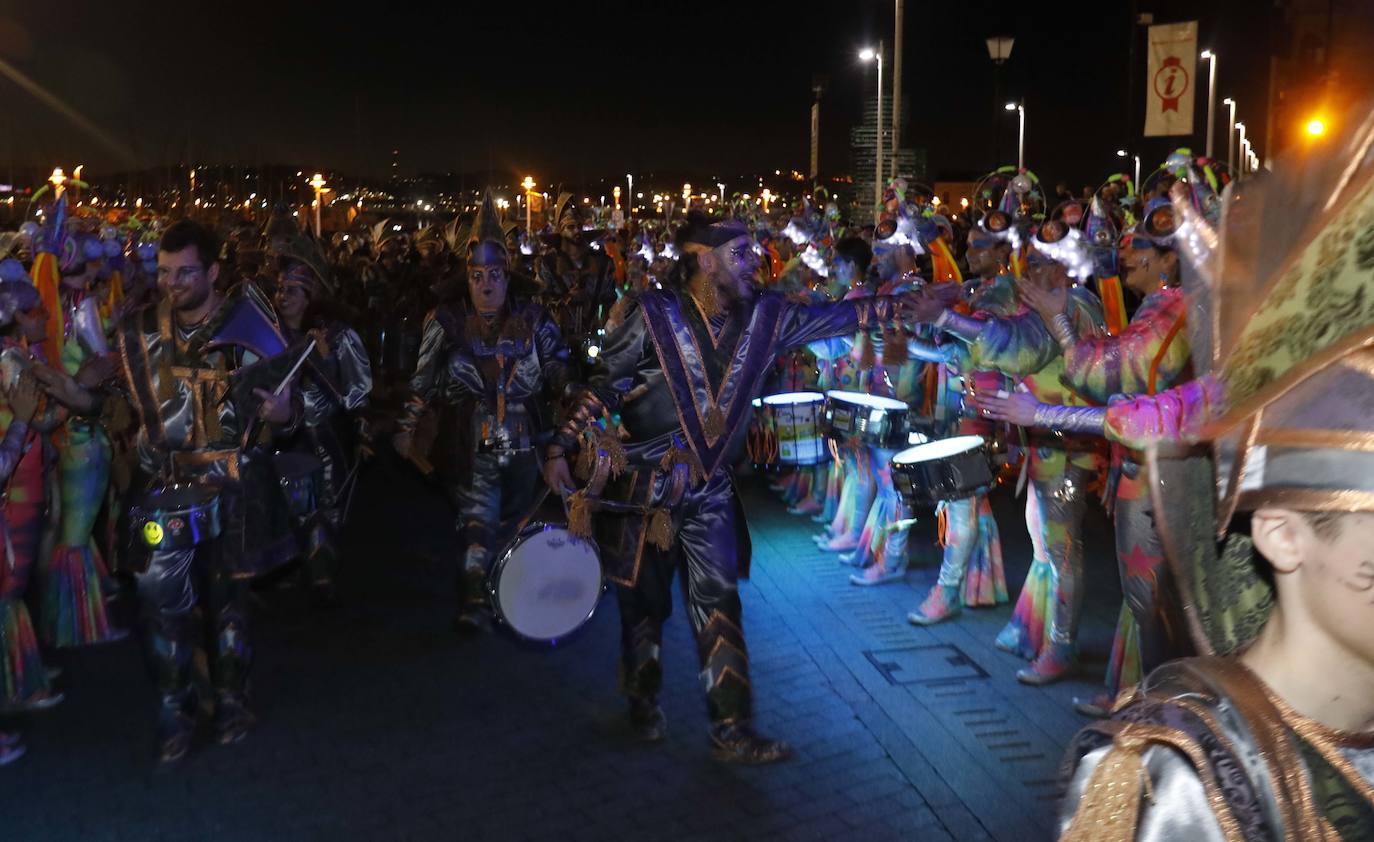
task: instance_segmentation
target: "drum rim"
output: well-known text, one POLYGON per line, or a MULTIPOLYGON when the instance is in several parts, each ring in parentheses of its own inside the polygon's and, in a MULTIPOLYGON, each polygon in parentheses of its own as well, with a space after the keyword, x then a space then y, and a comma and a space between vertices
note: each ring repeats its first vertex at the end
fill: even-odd
POLYGON ((567 532, 572 537, 587 544, 592 548, 599 566, 602 562, 599 547, 594 538, 572 535, 565 524, 542 521, 532 521, 520 530, 507 544, 487 574, 484 588, 488 597, 488 601, 498 625, 522 643, 536 644, 542 647, 553 648, 581 633, 589 624, 604 597, 607 587, 607 580, 602 566, 599 591, 586 616, 569 633, 553 638, 537 637, 524 634, 514 627, 504 616, 500 610, 497 589, 499 574, 505 567, 522 541, 532 535, 557 529, 567 532))
POLYGON ((942 438, 909 447, 899 452, 892 457, 891 463, 895 465, 913 465, 940 459, 953 457, 972 452, 987 445, 986 439, 982 436, 970 434, 942 438), (970 443, 968 447, 915 460, 903 457, 912 451, 939 445, 947 446, 964 439, 970 443))
POLYGON ((866 393, 841 390, 829 390, 824 394, 827 399, 858 405, 868 409, 880 409, 886 411, 910 411, 910 406, 906 403, 894 398, 872 395, 866 393))
POLYGON ((804 391, 778 393, 761 397, 762 405, 771 406, 793 406, 808 405, 822 402, 826 399, 826 395, 820 392, 804 391), (793 398, 796 400, 781 400, 785 398, 793 398))
POLYGON ((207 505, 213 503, 217 504, 221 495, 219 490, 211 486, 198 483, 172 483, 145 490, 138 501, 132 508, 138 508, 146 511, 150 508, 143 503, 156 496, 185 491, 205 495, 203 499, 192 501, 192 505, 207 505))

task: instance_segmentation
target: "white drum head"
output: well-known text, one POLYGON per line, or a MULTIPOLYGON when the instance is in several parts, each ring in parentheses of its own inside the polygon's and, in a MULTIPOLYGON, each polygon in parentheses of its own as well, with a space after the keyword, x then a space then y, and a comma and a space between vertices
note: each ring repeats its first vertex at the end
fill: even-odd
POLYGON ((908 404, 895 399, 856 392, 832 390, 826 393, 827 397, 867 407, 891 411, 909 409, 908 404))
POLYGON ((493 574, 492 589, 494 607, 501 619, 518 634, 529 639, 552 642, 576 630, 590 618, 599 600, 602 590, 602 573, 599 557, 593 544, 573 536, 563 527, 546 526, 539 531, 523 536, 503 558, 493 574))
POLYGON ((966 435, 944 439, 915 446, 902 451, 893 457, 892 462, 896 464, 910 464, 940 459, 974 450, 984 446, 984 438, 976 435, 966 435))
POLYGON ((823 394, 812 392, 796 392, 770 395, 762 398, 763 404, 771 406, 786 405, 811 404, 821 402, 826 398, 823 394))

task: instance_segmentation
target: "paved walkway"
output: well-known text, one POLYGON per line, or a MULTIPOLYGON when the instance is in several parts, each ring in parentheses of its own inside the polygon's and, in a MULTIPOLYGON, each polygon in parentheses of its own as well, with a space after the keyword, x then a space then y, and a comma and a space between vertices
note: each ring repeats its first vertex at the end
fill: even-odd
MULTIPOLYGON (((523 840, 685 839, 1028 840, 1049 837, 1056 794, 1056 768, 1066 741, 1081 723, 1068 700, 1094 689, 1088 680, 1038 690, 1017 685, 1012 674, 1020 662, 990 646, 1009 609, 972 612, 958 622, 923 630, 903 618, 934 578, 936 554, 927 537, 913 541, 918 564, 905 585, 862 590, 846 584, 847 571, 808 540, 813 524, 787 515, 757 480, 744 482, 755 545, 754 579, 743 587, 760 729, 792 740, 799 756, 786 766, 746 769, 721 766, 710 759, 693 647, 680 609, 667 629, 665 707, 672 728, 666 744, 649 748, 630 739, 614 689, 618 631, 614 601, 608 597, 585 632, 553 651, 532 650, 499 635, 473 643, 451 631, 450 570, 441 562, 447 512, 437 496, 383 463, 370 471, 350 534, 340 610, 312 614, 293 590, 261 593, 255 696, 261 724, 245 744, 199 749, 175 769, 156 769, 152 760, 154 693, 132 642, 60 655, 67 701, 55 710, 16 721, 28 737, 30 756, 0 771, 0 840, 523 840)), ((1101 670, 1117 605, 1109 590, 1115 575, 1097 513, 1090 574, 1098 607, 1086 625, 1086 643, 1101 670)), ((998 500, 1013 591, 1024 575, 1029 551, 1013 500, 998 500)))

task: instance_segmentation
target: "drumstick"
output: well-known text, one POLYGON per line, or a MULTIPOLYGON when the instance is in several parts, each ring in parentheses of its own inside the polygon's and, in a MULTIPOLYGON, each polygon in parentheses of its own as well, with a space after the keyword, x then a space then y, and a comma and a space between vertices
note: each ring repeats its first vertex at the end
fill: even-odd
POLYGON ((274 396, 279 395, 304 363, 316 346, 316 340, 312 338, 301 356, 296 362, 284 378, 272 392, 274 396))

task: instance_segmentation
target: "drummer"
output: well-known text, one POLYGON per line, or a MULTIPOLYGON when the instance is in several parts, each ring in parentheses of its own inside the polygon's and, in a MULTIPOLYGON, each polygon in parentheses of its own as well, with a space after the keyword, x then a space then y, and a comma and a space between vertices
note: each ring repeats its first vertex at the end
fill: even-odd
MULTIPOLYGON (((942 530, 943 558, 935 585, 907 620, 916 625, 931 625, 958 615, 964 607, 999 605, 1008 600, 999 530, 985 492, 967 498, 940 503, 936 510, 942 530)), ((1018 311, 1012 256, 1021 243, 1015 215, 1017 205, 1011 185, 1007 185, 1001 208, 983 214, 967 235, 966 260, 970 274, 976 278, 967 299, 956 308, 975 320, 1009 316, 1018 311)), ((974 369, 967 346, 949 336, 945 341, 929 342, 914 338, 910 343, 913 353, 941 360, 935 383, 942 403, 959 411, 956 435, 979 435, 990 442, 1006 433, 978 416, 965 400, 967 391, 1009 389, 1009 380, 997 371, 974 369)))
MULTIPOLYGON (((1067 677, 1077 666, 1077 635, 1083 595, 1081 529, 1089 483, 1103 466, 1100 440, 1088 436, 1043 434, 1031 432, 1028 470, 1033 494, 1028 503, 1028 527, 1034 522, 1033 543, 1038 539, 1037 554, 1048 556, 1054 576, 1028 577, 1011 622, 997 638, 996 646, 1031 659, 1031 665, 1016 673, 1021 682, 1041 686, 1067 677)), ((1065 365, 1060 348, 1037 313, 1028 311, 1008 318, 974 319, 945 308, 928 296, 916 308, 919 320, 929 321, 968 344, 973 364, 1020 378, 1041 402, 1081 406, 1084 401, 1060 382, 1065 365)), ((1025 282, 1049 288, 1067 287, 1071 320, 1080 337, 1097 335, 1103 331, 1102 303, 1082 284, 1092 275, 1092 261, 1080 232, 1058 218, 1042 223, 1031 238, 1025 282)))
POLYGON ((737 580, 748 572, 751 546, 730 468, 743 442, 752 404, 776 355, 783 350, 892 319, 901 299, 875 298, 815 305, 787 302, 779 292, 761 292, 754 286, 759 259, 746 226, 730 221, 690 228, 675 275, 662 290, 645 290, 611 326, 597 368, 574 413, 546 454, 545 479, 559 493, 573 490, 567 456, 580 456, 589 476, 613 476, 603 491, 612 508, 602 508, 584 489, 573 496, 569 527, 594 529, 608 577, 617 584, 622 634, 621 686, 629 701, 630 722, 640 739, 664 739, 667 722, 657 700, 662 683, 661 649, 663 626, 672 608, 671 583, 680 567, 686 579, 686 608, 697 642, 715 757, 724 762, 752 764, 779 762, 792 754, 788 744, 758 735, 752 724, 752 689, 737 580))
POLYGON ((342 322, 327 315, 330 301, 334 299, 329 267, 314 241, 301 237, 288 242, 279 258, 279 276, 274 300, 284 336, 291 345, 309 335, 318 343, 300 387, 305 410, 304 423, 289 448, 314 455, 322 464, 317 512, 309 518, 305 543, 306 561, 314 588, 322 601, 331 602, 338 558, 336 543, 361 448, 366 438, 365 419, 360 413, 365 407, 373 384, 370 360, 358 334, 342 322))
MULTIPOLYGON (((296 543, 285 516, 285 503, 270 464, 269 442, 294 432, 303 412, 290 384, 277 391, 252 389, 253 407, 228 390, 230 372, 255 359, 244 343, 249 334, 266 340, 276 334, 269 315, 247 297, 226 298, 215 288, 220 276, 219 245, 212 231, 186 219, 169 226, 159 244, 157 272, 162 301, 129 315, 118 336, 125 381, 139 425, 137 445, 142 470, 159 484, 182 483, 200 487, 198 508, 217 505, 222 534, 183 548, 157 549, 166 535, 158 528, 140 530, 149 548, 146 568, 135 578, 160 699, 157 735, 160 761, 173 762, 186 755, 197 728, 198 711, 212 709, 214 739, 225 746, 244 739, 253 723, 248 694, 252 655, 246 585, 249 577, 268 571, 296 556, 296 543), (206 651, 214 700, 198 700, 195 676, 198 649, 206 651), (258 436, 247 438, 258 426, 255 417, 266 424, 258 436)), ((96 357, 111 375, 114 369, 109 357, 96 357)))
POLYGON ((433 405, 441 405, 439 441, 450 446, 452 457, 439 460, 438 471, 457 513, 461 547, 458 626, 463 631, 482 631, 490 625, 484 586, 498 548, 516 522, 530 512, 539 486, 539 465, 534 444, 553 422, 545 409, 559 397, 567 381, 569 351, 552 317, 542 306, 508 296, 508 249, 489 193, 485 198, 466 250, 467 300, 439 306, 426 318, 418 363, 410 381, 411 393, 392 444, 402 458, 425 457, 414 451, 417 422, 433 405))

